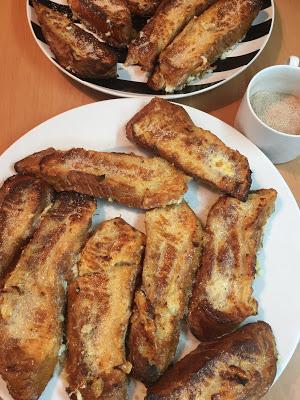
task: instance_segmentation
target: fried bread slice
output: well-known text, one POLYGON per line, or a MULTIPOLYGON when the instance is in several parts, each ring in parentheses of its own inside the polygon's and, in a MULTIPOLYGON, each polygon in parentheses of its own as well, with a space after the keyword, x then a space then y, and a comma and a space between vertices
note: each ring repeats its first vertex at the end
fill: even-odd
POLYGON ((257 322, 246 325, 235 332, 215 341, 201 343, 196 349, 174 365, 166 373, 157 383, 148 389, 146 400, 184 400, 191 399, 216 400, 220 399, 227 400, 258 400, 264 396, 273 383, 276 373, 277 353, 275 339, 270 326, 264 322, 257 322))
POLYGON ((103 222, 89 240, 81 254, 79 265, 79 277, 70 286, 68 292, 68 306, 67 329, 68 350, 66 364, 69 385, 68 390, 72 399, 77 400, 80 392, 82 398, 92 400, 108 399, 115 400, 126 400, 126 391, 127 375, 131 369, 131 364, 126 361, 125 346, 125 338, 131 310, 131 306, 136 278, 141 266, 141 259, 144 247, 144 235, 133 228, 120 218, 103 222))
POLYGON ((62 343, 62 315, 65 299, 64 280, 71 276, 71 270, 86 237, 96 205, 94 200, 75 193, 64 193, 58 195, 54 204, 45 215, 39 227, 23 252, 14 270, 8 278, 0 295, 0 372, 7 384, 11 395, 16 399, 29 400, 38 399, 52 375, 58 359, 59 350, 62 343))
POLYGON ((133 366, 133 375, 143 382, 150 383, 158 379, 170 364, 175 354, 179 338, 180 322, 187 312, 187 306, 191 293, 195 274, 200 262, 202 243, 202 228, 200 222, 193 212, 185 202, 179 205, 174 205, 159 209, 151 210, 146 213, 146 249, 142 275, 142 285, 135 295, 135 304, 130 327, 128 344, 129 352, 128 358, 133 366))
POLYGON ((80 19, 87 27, 98 35, 106 42, 112 46, 117 47, 125 47, 131 39, 133 33, 131 15, 126 0, 67 0, 74 16, 80 19))
POLYGON ((41 215, 45 208, 51 204, 52 191, 46 183, 37 178, 24 175, 15 175, 6 180, 0 190, 0 286, 2 286, 5 276, 13 267, 21 251, 22 247, 31 236, 39 224, 41 215))
POLYGON ((50 148, 45 149, 38 152, 34 153, 29 157, 25 157, 24 159, 17 161, 14 165, 14 167, 15 171, 21 174, 27 174, 36 176, 42 178, 42 175, 40 169, 40 163, 42 159, 43 158, 48 155, 52 154, 56 151, 54 148, 50 147, 50 148))
POLYGON ((262 0, 219 0, 197 18, 191 20, 183 30, 165 50, 161 52, 157 66, 152 77, 149 78, 148 84, 157 91, 163 89, 167 92, 172 92, 185 86, 191 78, 199 76, 209 69, 214 62, 240 40, 244 37, 258 13, 262 4, 262 0))
POLYGON ((251 173, 247 158, 236 151, 228 147, 216 136, 210 132, 194 125, 188 113, 180 106, 159 98, 154 98, 126 124, 126 132, 128 139, 142 146, 150 149, 169 161, 189 175, 199 179, 226 193, 245 201, 251 184, 251 173))
POLYGON ((243 203, 234 198, 226 197, 221 197, 210 210, 205 228, 202 264, 198 271, 191 301, 189 313, 189 325, 194 335, 200 340, 211 340, 231 331, 247 317, 257 313, 257 302, 252 296, 252 285, 256 272, 256 253, 261 244, 263 227, 274 208, 277 192, 273 189, 261 189, 250 193, 247 201, 243 203))
POLYGON ((152 71, 155 63, 161 51, 165 49, 188 22, 196 15, 200 14, 217 0, 163 0, 155 14, 140 32, 138 37, 131 42, 128 47, 128 54, 126 62, 129 65, 139 64, 144 71, 152 71))
POLYGON ((137 16, 148 17, 152 16, 155 12, 162 0, 127 0, 128 6, 132 14, 137 16))
POLYGON ((117 55, 105 44, 101 42, 92 35, 73 23, 71 20, 61 13, 48 7, 36 0, 33 0, 34 8, 44 36, 50 48, 59 64, 69 71, 81 78, 90 79, 111 78, 116 76, 117 55))
MULTIPOLYGON (((44 179, 58 191, 75 191, 81 193, 116 201, 127 206, 148 209, 179 202, 187 189, 188 177, 160 157, 146 158, 132 154, 118 153, 108 153, 85 150, 78 148, 67 151, 57 151, 43 158, 40 163, 40 171, 44 179)), ((20 162, 18 170, 25 173, 29 170, 26 165, 30 165, 30 159, 32 155, 20 162)), ((38 155, 34 155, 35 160, 38 155)))

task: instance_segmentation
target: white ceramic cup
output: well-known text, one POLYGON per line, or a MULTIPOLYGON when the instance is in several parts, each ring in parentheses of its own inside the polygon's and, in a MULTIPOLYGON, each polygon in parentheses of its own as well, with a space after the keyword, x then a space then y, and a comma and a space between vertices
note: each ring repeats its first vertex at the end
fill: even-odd
POLYGON ((234 124, 236 128, 243 133, 266 154, 269 159, 275 164, 287 162, 296 158, 300 153, 300 135, 287 134, 276 130, 265 124, 255 113, 250 103, 250 97, 260 90, 264 90, 283 93, 292 94, 300 97, 300 77, 299 58, 295 56, 291 56, 287 65, 278 65, 269 67, 258 72, 252 79, 249 84, 238 111, 234 124))

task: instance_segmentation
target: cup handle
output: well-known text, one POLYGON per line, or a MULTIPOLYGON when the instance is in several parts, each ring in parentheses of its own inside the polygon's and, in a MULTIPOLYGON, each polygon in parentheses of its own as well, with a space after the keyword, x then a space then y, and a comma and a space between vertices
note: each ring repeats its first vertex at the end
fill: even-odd
POLYGON ((300 63, 299 57, 293 55, 291 56, 290 56, 287 62, 288 65, 295 67, 299 67, 299 63, 300 63))

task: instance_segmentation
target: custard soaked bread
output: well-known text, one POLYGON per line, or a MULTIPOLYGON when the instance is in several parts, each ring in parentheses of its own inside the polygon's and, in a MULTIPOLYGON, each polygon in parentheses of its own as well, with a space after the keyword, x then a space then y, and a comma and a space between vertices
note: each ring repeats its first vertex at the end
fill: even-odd
POLYGON ((162 1, 163 0, 127 0, 128 6, 132 14, 137 16, 148 17, 153 15, 159 5, 162 1))
POLYGON ((64 287, 65 279, 71 276, 71 270, 86 237, 96 205, 94 201, 81 195, 64 193, 58 195, 54 204, 46 214, 32 239, 23 252, 16 267, 8 279, 0 295, 0 372, 7 384, 12 397, 18 400, 34 400, 40 396, 51 377, 58 359, 58 354, 62 341, 62 317, 65 295, 64 287))
POLYGON ((258 400, 264 396, 273 383, 276 373, 277 354, 275 340, 270 326, 264 322, 256 322, 243 327, 234 333, 228 335, 216 341, 202 343, 192 352, 186 356, 172 367, 167 372, 156 384, 148 389, 146 400, 187 400, 191 399, 212 400, 258 400))
POLYGON ((16 259, 20 254, 22 247, 31 236, 39 224, 41 215, 44 209, 51 204, 51 196, 52 192, 49 186, 38 178, 24 175, 15 175, 6 180, 0 190, 0 286, 2 286, 2 281, 17 260, 16 259))
POLYGON ((133 32, 130 11, 126 0, 67 0, 70 6, 74 16, 80 19, 86 26, 97 34, 106 42, 112 46, 119 47, 126 47, 130 40, 133 32))
POLYGON ((261 242, 263 228, 273 210, 277 194, 274 189, 262 189, 250 193, 247 201, 243 203, 236 199, 228 197, 221 197, 210 210, 205 229, 202 265, 198 271, 190 306, 189 315, 189 324, 194 335, 200 340, 210 340, 231 331, 246 318, 257 313, 257 302, 252 296, 252 285, 256 272, 256 254, 261 242))
POLYGON ((189 21, 196 15, 200 14, 216 0, 164 0, 159 7, 154 15, 140 32, 138 37, 131 42, 128 47, 128 54, 126 62, 128 65, 137 64, 141 66, 143 70, 151 72, 160 53, 176 36, 189 21))
POLYGON ((75 400, 79 398, 93 400, 125 400, 127 377, 131 369, 131 364, 126 361, 125 348, 125 339, 136 278, 139 271, 144 247, 144 235, 133 228, 120 218, 116 218, 112 220, 103 222, 87 243, 81 255, 79 266, 79 277, 70 286, 68 292, 68 306, 67 329, 68 350, 66 365, 69 385, 68 390, 71 398, 75 400))
POLYGON ((213 63, 226 51, 243 38, 250 27, 252 22, 258 14, 262 4, 262 0, 219 0, 207 10, 197 18, 191 20, 183 30, 165 50, 160 55, 158 63, 153 75, 148 82, 150 86, 156 90, 163 89, 168 92, 172 92, 183 87, 188 81, 191 78, 197 77, 210 68, 213 63))
POLYGON ((14 166, 15 171, 21 174, 27 174, 36 176, 42 178, 42 175, 40 169, 40 163, 42 159, 43 158, 48 155, 52 154, 57 151, 53 148, 51 147, 46 149, 45 149, 35 153, 15 163, 14 166))
POLYGON ((195 273, 199 265, 202 243, 202 229, 199 221, 193 212, 186 203, 179 204, 146 212, 146 250, 142 276, 142 285, 135 295, 135 306, 131 320, 129 339, 129 360, 132 364, 134 376, 146 383, 151 383, 158 379, 169 365, 174 357, 179 338, 180 322, 186 313, 188 301, 190 297, 195 273))
MULTIPOLYGON (((180 201, 187 189, 188 177, 164 160, 158 157, 146 158, 132 154, 89 151, 79 148, 66 151, 57 151, 41 159, 39 174, 58 191, 72 191, 112 200, 131 207, 148 209, 175 203, 180 201)), ((32 157, 35 163, 38 157, 36 153, 17 163, 18 172, 27 173, 31 170, 30 165, 32 157)))
POLYGON ((233 150, 225 145, 220 139, 210 132, 195 125, 184 108, 159 98, 154 98, 127 123, 126 132, 128 139, 154 151, 191 176, 198 178, 224 192, 242 200, 246 200, 251 183, 251 173, 247 159, 237 151, 233 150))
POLYGON ((48 7, 36 0, 32 0, 34 8, 44 36, 50 48, 59 64, 69 71, 82 78, 88 79, 109 78, 116 76, 116 70, 117 58, 113 51, 108 46, 101 42, 92 35, 76 25, 63 14, 48 7))

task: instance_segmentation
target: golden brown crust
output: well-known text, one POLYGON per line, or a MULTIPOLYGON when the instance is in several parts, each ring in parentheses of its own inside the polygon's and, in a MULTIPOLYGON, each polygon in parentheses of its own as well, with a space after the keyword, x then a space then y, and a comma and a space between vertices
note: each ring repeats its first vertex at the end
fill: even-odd
POLYGON ((157 8, 162 1, 163 0, 127 0, 128 6, 130 10, 130 12, 134 15, 145 17, 147 17, 152 16, 155 12, 157 8))
MULTIPOLYGON (((116 201, 127 206, 148 209, 180 201, 186 190, 189 178, 164 160, 158 157, 150 158, 141 157, 133 154, 96 152, 82 149, 73 149, 63 152, 56 152, 43 158, 40 164, 42 177, 58 191, 72 191, 116 201)), ((30 164, 30 155, 27 161, 23 159, 23 164, 30 164)))
POLYGON ((146 400, 186 400, 190 399, 233 400, 257 400, 264 396, 273 382, 276 374, 277 353, 275 340, 270 326, 264 322, 256 322, 243 327, 234 333, 225 336, 217 341, 202 343, 192 352, 186 356, 167 371, 160 381, 148 389, 146 400))
POLYGON ((0 287, 6 275, 13 267, 16 262, 22 247, 31 236, 38 225, 40 221, 41 214, 46 207, 51 204, 51 198, 52 192, 49 186, 38 178, 22 175, 15 175, 6 180, 0 190, 0 287))
POLYGON ((243 203, 233 198, 227 197, 220 198, 211 209, 208 216, 204 237, 204 245, 202 265, 198 271, 190 306, 189 315, 189 324, 194 335, 201 340, 211 340, 231 331, 247 317, 257 313, 257 302, 252 296, 252 285, 256 271, 256 254, 261 242, 263 228, 269 216, 273 210, 277 192, 273 189, 262 189, 250 193, 247 202, 243 203))
POLYGON ((115 47, 125 47, 131 39, 133 33, 130 10, 129 9, 126 0, 67 0, 70 6, 74 16, 80 19, 90 29, 100 36, 107 43, 115 47))
POLYGON ((135 295, 135 305, 131 321, 129 337, 129 360, 133 366, 133 374, 139 379, 146 383, 154 382, 166 369, 174 357, 179 337, 179 325, 187 310, 187 304, 190 296, 195 273, 199 265, 202 245, 202 230, 200 222, 185 202, 180 205, 169 206, 162 209, 156 209, 146 213, 146 250, 142 278, 142 285, 135 295))
POLYGON ((17 161, 14 165, 14 167, 15 171, 21 174, 25 174, 32 175, 42 178, 42 176, 40 170, 40 163, 43 157, 52 154, 57 150, 51 147, 44 150, 34 153, 28 157, 25 157, 24 159, 17 161))
POLYGON ((165 50, 160 55, 158 65, 148 83, 153 89, 157 90, 164 89, 169 93, 186 85, 189 78, 198 76, 211 67, 214 61, 222 55, 227 50, 243 38, 260 9, 262 4, 261 0, 219 0, 207 10, 197 18, 190 21, 183 30, 165 50))
POLYGON ((126 132, 128 139, 142 146, 152 150, 162 157, 173 163, 177 167, 191 176, 198 178, 220 190, 241 200, 246 200, 251 183, 251 172, 247 158, 238 152, 228 147, 212 133, 194 125, 187 112, 180 106, 159 98, 154 98, 126 124, 126 132))
POLYGON ((6 282, 0 296, 0 373, 7 383, 9 391, 15 399, 29 400, 38 399, 52 375, 58 358, 58 352, 62 342, 62 320, 61 316, 64 304, 64 281, 71 273, 71 269, 85 239, 91 222, 91 218, 96 206, 95 201, 77 194, 59 194, 54 204, 46 214, 32 239, 23 252, 16 267, 6 282))
POLYGON ((101 223, 98 227, 96 231, 90 239, 81 253, 80 259, 78 267, 80 276, 101 272, 108 274, 112 274, 113 279, 113 271, 120 269, 125 274, 124 277, 128 274, 129 276, 139 267, 144 246, 145 239, 145 235, 126 223, 122 218, 118 217, 101 223))
POLYGON ((125 400, 127 375, 131 369, 131 365, 126 361, 125 352, 125 339, 130 313, 135 282, 140 266, 144 245, 144 235, 133 228, 120 218, 116 218, 112 220, 103 222, 87 243, 81 254, 79 265, 79 277, 70 286, 68 292, 68 315, 67 328, 68 350, 66 365, 69 384, 68 391, 72 399, 78 399, 78 391, 85 400, 125 400))
POLYGON ((140 32, 138 37, 131 42, 128 47, 128 54, 126 62, 129 65, 137 64, 141 66, 143 70, 151 72, 153 68, 158 56, 176 36, 189 21, 196 15, 200 14, 217 0, 165 0, 162 1, 155 14, 140 32))
POLYGON ((62 66, 67 70, 82 78, 89 79, 111 78, 116 76, 116 70, 117 58, 114 52, 106 45, 98 40, 91 34, 80 28, 65 16, 59 12, 49 8, 35 0, 33 0, 34 8, 44 36, 50 48, 58 62, 62 66))

